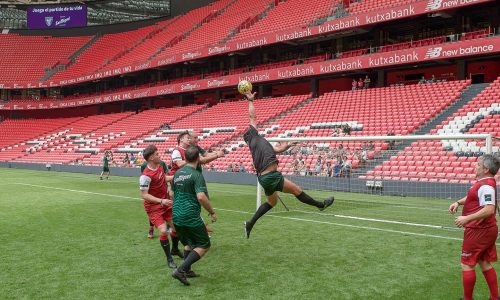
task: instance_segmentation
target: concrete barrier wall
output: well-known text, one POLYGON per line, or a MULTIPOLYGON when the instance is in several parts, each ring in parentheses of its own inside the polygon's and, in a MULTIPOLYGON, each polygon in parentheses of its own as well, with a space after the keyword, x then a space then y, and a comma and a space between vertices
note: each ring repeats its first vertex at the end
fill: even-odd
MULTIPOLYGON (((406 196, 452 199, 457 199, 465 196, 470 185, 466 184, 433 183, 427 182, 381 181, 382 186, 376 188, 372 186, 367 186, 367 181, 354 178, 336 178, 304 176, 286 176, 306 190, 311 189, 318 190, 351 192, 408 197, 406 196)), ((37 170, 48 172, 64 172, 94 174, 98 175, 102 171, 102 167, 96 166, 84 166, 52 164, 49 171, 45 164, 6 162, 0 162, 0 167, 5 168, 9 168, 37 170)), ((204 176, 207 182, 214 183, 238 184, 249 185, 256 185, 257 179, 255 174, 245 173, 233 173, 204 171, 204 176)), ((127 168, 111 167, 110 169, 112 176, 119 176, 140 177, 140 168, 127 168)))

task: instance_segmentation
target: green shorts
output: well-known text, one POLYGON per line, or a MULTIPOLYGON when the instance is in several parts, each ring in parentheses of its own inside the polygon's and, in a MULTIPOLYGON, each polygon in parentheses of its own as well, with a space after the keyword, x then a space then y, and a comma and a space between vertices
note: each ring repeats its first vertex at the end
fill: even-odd
POLYGON ((260 184, 263 188, 265 192, 266 196, 269 196, 271 195, 276 191, 282 192, 284 184, 284 178, 281 172, 275 171, 260 176, 259 175, 258 180, 260 184))
POLYGON ((109 172, 109 167, 103 167, 103 172, 109 172))
POLYGON ((180 240, 183 245, 189 245, 192 249, 199 248, 208 249, 211 245, 209 236, 207 231, 205 225, 196 226, 196 227, 179 226, 174 223, 175 230, 180 240))

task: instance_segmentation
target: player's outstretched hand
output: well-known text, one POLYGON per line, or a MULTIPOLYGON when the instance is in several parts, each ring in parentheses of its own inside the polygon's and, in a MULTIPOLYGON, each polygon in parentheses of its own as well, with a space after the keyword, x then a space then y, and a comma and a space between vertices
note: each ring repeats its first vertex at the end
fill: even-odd
POLYGON ((217 157, 219 158, 224 156, 225 154, 226 153, 222 150, 218 150, 217 152, 216 150, 217 157))
POLYGON ((247 93, 245 95, 248 101, 254 101, 256 93, 256 92, 251 93, 253 92, 251 91, 247 91, 247 93))
POLYGON ((456 213, 458 209, 459 204, 456 202, 452 203, 449 207, 449 211, 452 215, 456 213))

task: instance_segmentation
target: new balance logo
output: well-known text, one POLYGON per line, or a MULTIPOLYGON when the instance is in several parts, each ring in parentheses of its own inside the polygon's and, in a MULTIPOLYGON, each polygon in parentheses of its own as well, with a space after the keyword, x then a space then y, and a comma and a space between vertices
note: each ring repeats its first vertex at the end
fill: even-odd
POLYGON ((442 4, 442 0, 429 0, 428 4, 426 8, 426 11, 430 11, 435 10, 441 8, 442 4))
POLYGON ((426 59, 431 59, 439 57, 441 55, 442 47, 436 47, 434 48, 429 48, 426 53, 425 58, 426 59))

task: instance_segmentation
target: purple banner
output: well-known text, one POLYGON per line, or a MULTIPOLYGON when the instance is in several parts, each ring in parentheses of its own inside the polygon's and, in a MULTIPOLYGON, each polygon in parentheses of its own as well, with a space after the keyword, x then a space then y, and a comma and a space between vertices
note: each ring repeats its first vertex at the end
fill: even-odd
POLYGON ((48 6, 39 6, 29 7, 27 10, 27 24, 29 29, 65 28, 72 27, 83 27, 87 26, 87 7, 82 4, 74 4, 72 5, 48 6))

